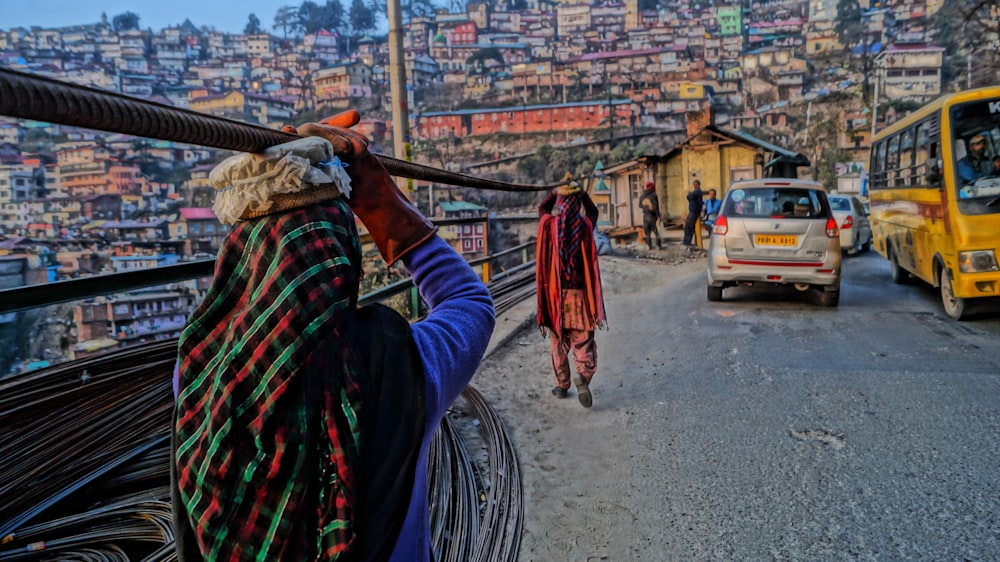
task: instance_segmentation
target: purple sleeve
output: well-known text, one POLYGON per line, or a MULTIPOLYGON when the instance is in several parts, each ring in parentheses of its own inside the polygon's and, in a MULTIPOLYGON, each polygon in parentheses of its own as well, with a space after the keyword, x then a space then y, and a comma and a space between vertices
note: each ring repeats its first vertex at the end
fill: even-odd
POLYGON ((435 236, 404 256, 403 260, 422 296, 431 305, 431 311, 425 319, 413 324, 413 335, 422 358, 428 383, 428 418, 441 416, 473 377, 491 337, 495 322, 494 304, 487 288, 468 264, 446 242, 435 236))

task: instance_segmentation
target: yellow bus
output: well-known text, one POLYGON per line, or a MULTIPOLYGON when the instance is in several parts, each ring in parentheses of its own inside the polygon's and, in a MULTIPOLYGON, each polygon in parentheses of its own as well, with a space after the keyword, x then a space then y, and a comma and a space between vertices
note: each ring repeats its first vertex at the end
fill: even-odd
POLYGON ((878 252, 890 261, 893 279, 898 285, 917 278, 939 289, 944 310, 953 319, 960 320, 966 317, 977 299, 1000 296, 1000 270, 996 257, 1000 241, 1000 86, 965 91, 941 97, 873 136, 868 185, 874 243, 878 252))

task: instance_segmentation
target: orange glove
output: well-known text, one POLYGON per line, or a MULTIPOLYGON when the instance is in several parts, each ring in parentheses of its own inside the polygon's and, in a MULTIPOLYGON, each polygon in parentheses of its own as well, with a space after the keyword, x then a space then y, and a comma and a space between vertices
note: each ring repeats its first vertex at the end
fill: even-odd
POLYGON ((336 154, 348 164, 346 171, 351 178, 352 190, 347 202, 368 230, 376 246, 386 262, 391 265, 411 250, 435 234, 438 229, 413 206, 397 187, 392 178, 375 156, 368 151, 368 143, 364 136, 347 128, 357 124, 361 118, 356 110, 349 110, 315 123, 307 123, 296 129, 288 125, 282 130, 305 136, 320 136, 330 141, 336 154))

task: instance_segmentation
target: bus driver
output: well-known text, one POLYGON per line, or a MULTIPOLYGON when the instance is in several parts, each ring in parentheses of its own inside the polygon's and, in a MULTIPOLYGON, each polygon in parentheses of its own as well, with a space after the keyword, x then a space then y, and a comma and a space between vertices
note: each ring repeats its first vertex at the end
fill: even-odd
POLYGON ((957 166, 959 177, 963 186, 974 182, 978 179, 990 175, 993 170, 992 160, 986 155, 986 137, 981 134, 977 134, 969 140, 969 149, 965 157, 959 160, 957 166))

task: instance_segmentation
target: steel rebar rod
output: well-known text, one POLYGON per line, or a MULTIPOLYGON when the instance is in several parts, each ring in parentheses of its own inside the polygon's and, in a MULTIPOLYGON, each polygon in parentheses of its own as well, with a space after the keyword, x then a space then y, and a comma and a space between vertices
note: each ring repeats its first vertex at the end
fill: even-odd
MULTIPOLYGON (((156 139, 245 152, 259 152, 269 147, 302 138, 297 135, 261 126, 214 116, 86 86, 81 86, 0 67, 0 115, 156 139)), ((507 183, 438 169, 377 154, 377 158, 391 175, 451 185, 505 191, 543 191, 558 187, 559 184, 535 185, 507 183)))

